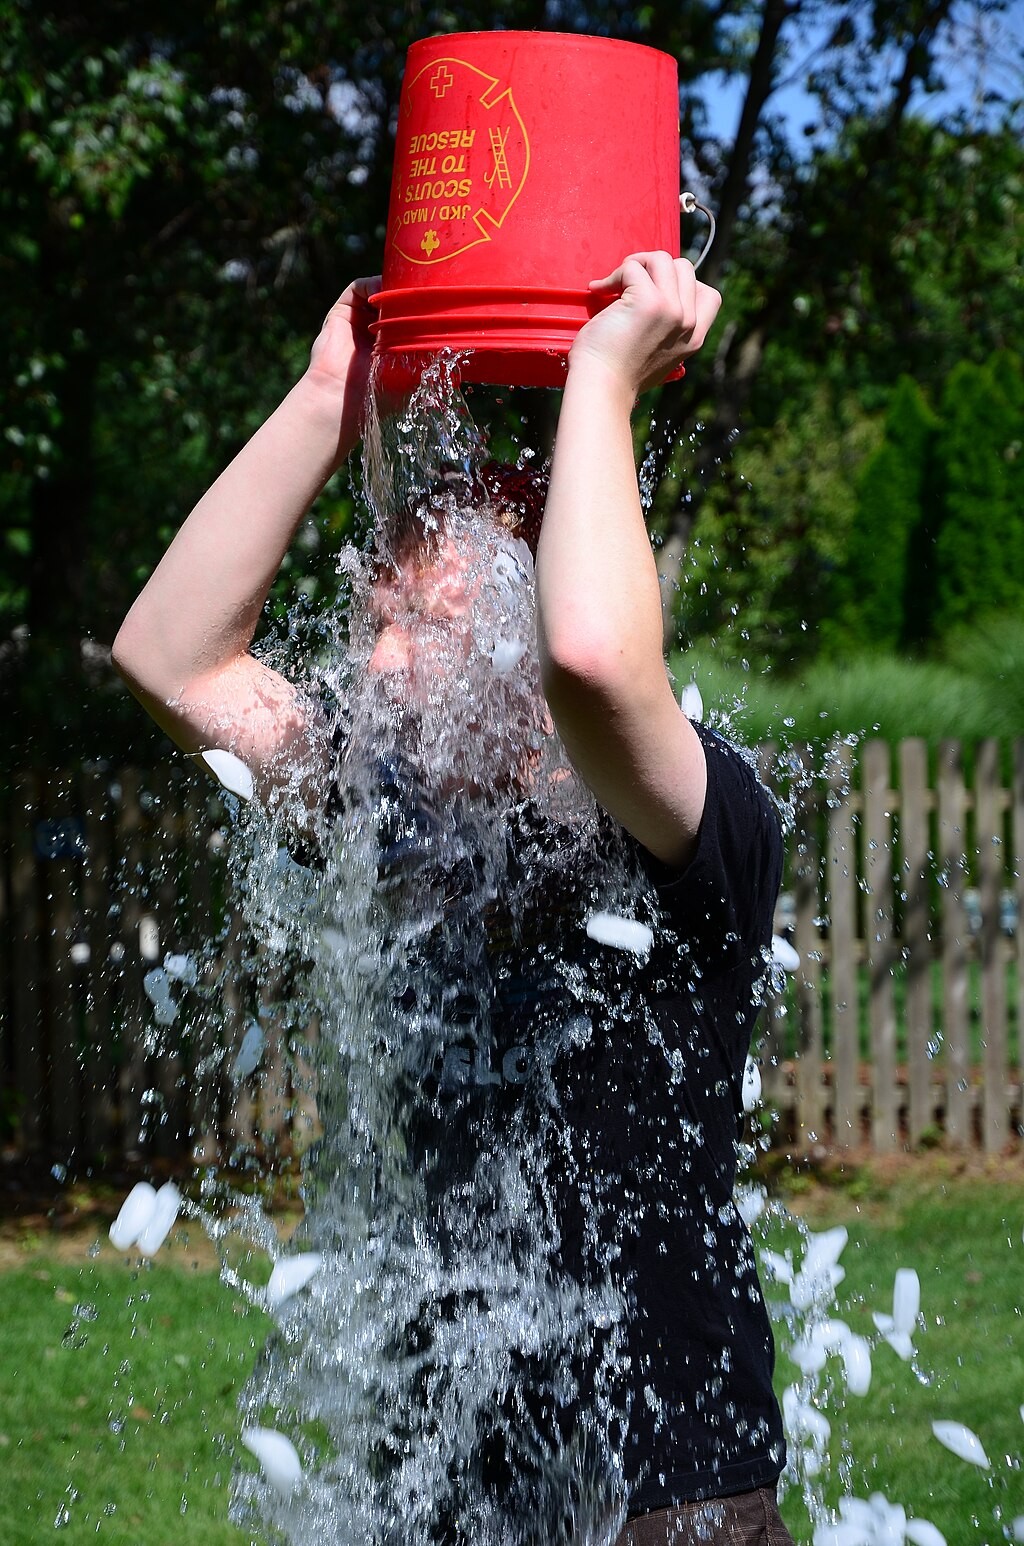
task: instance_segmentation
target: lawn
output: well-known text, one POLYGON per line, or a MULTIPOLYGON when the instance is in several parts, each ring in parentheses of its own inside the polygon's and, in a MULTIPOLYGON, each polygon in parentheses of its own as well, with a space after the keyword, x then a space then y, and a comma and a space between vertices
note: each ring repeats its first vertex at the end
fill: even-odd
MULTIPOLYGON (((114 1546, 243 1546, 249 1537, 226 1522, 231 1467, 254 1462, 238 1448, 235 1400, 269 1324, 221 1285, 207 1249, 178 1247, 141 1271, 124 1265, 96 1230, 58 1249, 45 1238, 25 1238, 5 1250, 0 1278, 0 1450, 6 1507, 0 1536, 7 1546, 34 1546, 60 1524, 62 1546, 96 1540, 114 1546)), ((787 1174, 781 1201, 813 1231, 843 1224, 849 1231, 835 1313, 876 1343, 871 1310, 890 1310, 895 1268, 912 1265, 920 1275, 922 1317, 916 1371, 883 1344, 874 1348, 871 1387, 864 1397, 830 1397, 831 1459, 822 1486, 830 1505, 843 1489, 865 1498, 875 1490, 941 1529, 949 1546, 997 1546, 1024 1508, 1024 1432, 1019 1409, 1024 1397, 1024 1328, 1021 1321, 1024 1197, 1018 1172, 972 1173, 941 1153, 894 1169, 847 1172, 831 1186, 787 1174), (992 1463, 985 1472, 948 1453, 930 1433, 933 1419, 955 1419, 977 1432, 992 1463)), ((771 1248, 802 1256, 801 1224, 775 1211, 756 1231, 771 1248)), ((811 1541, 806 1512, 797 1491, 789 1492, 782 1509, 800 1546, 811 1541)), ((779 1388, 796 1373, 782 1355, 779 1388)), ((769 1296, 782 1305, 789 1296, 776 1285, 769 1296)))

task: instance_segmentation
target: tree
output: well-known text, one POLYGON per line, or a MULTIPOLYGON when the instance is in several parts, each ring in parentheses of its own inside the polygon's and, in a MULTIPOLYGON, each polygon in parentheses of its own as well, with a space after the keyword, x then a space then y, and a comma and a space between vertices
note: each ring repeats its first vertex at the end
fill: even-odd
POLYGON ((1014 370, 1005 355, 996 366, 961 362, 949 375, 941 407, 941 423, 935 447, 942 498, 935 547, 933 632, 940 638, 955 628, 1003 611, 1019 610, 1024 602, 1024 531, 1021 523, 1019 456, 1021 440, 1020 408, 1024 381, 1019 357, 1014 370))
POLYGON ((917 561, 922 545, 914 541, 925 518, 934 485, 931 472, 937 423, 916 383, 906 375, 899 380, 885 419, 883 445, 866 461, 858 479, 856 513, 850 529, 839 590, 841 617, 839 637, 845 646, 863 650, 897 650, 905 646, 918 625, 911 622, 919 595, 931 588, 924 583, 917 561))

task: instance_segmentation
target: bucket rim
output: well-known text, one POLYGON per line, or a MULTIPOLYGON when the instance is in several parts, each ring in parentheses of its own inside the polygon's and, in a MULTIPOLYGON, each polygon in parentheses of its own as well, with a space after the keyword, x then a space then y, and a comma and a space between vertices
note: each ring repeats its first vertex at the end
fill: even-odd
POLYGON ((453 42, 464 39, 507 39, 513 42, 551 40, 563 45, 568 42, 576 43, 585 47, 592 45, 617 49, 626 49, 645 52, 671 61, 678 71, 679 61, 675 54, 648 44, 596 34, 558 31, 545 29, 479 29, 452 33, 437 33, 415 40, 409 47, 407 54, 426 45, 453 42))
POLYGON ((587 288, 575 287, 533 286, 519 285, 456 285, 410 286, 383 289, 367 297, 369 304, 379 308, 392 302, 414 301, 426 305, 434 305, 440 297, 442 305, 462 298, 470 303, 486 303, 489 299, 499 302, 518 297, 544 299, 556 303, 575 303, 581 298, 596 299, 587 288))

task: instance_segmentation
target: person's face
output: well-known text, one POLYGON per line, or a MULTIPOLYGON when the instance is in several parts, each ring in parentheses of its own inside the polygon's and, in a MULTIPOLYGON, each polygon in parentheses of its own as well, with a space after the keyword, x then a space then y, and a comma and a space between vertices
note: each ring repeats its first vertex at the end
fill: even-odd
POLYGON ((532 626, 531 583, 527 572, 490 533, 468 527, 440 535, 436 547, 400 555, 395 567, 380 573, 369 591, 368 609, 376 634, 367 667, 378 701, 389 706, 420 763, 439 788, 458 787, 476 791, 525 781, 535 756, 538 734, 550 733, 550 723, 532 670, 497 672, 490 653, 498 639, 524 636, 532 626))
POLYGON ((482 581, 474 571, 473 558, 443 535, 435 552, 425 555, 416 552, 403 556, 397 568, 378 577, 370 594, 370 614, 379 631, 367 667, 372 674, 400 678, 415 702, 424 690, 437 691, 440 678, 448 677, 468 660, 471 646, 471 610, 482 581))

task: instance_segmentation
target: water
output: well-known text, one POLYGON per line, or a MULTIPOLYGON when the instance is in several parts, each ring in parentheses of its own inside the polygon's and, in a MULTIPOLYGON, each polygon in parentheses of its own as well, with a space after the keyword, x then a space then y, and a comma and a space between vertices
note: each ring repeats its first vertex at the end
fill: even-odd
MULTIPOLYGON (((237 1475, 231 1517, 247 1528, 293 1543, 474 1541, 490 1546, 566 1541, 592 1546, 613 1542, 624 1518, 620 1447, 627 1401, 621 1345, 622 1295, 608 1261, 594 1249, 583 1274, 565 1267, 564 1167, 581 1197, 587 1189, 550 1069, 589 1040, 602 997, 627 985, 634 969, 612 945, 603 974, 585 971, 585 917, 613 916, 642 931, 637 876, 550 732, 536 660, 531 553, 524 540, 480 517, 485 446, 441 364, 397 422, 369 426, 363 472, 374 532, 368 551, 347 553, 348 598, 307 685, 324 707, 329 759, 327 817, 295 818, 320 774, 312 758, 269 814, 246 812, 244 891, 249 929, 305 971, 320 1018, 315 1090, 322 1135, 304 1162, 304 1224, 291 1247, 317 1263, 305 1285, 276 1305, 277 1327, 241 1397, 241 1423, 264 1465, 237 1475), (399 579, 410 516, 431 546, 443 547, 446 575, 399 579)), ((229 1226, 275 1249, 258 1212, 229 1226)), ((606 1223, 595 1199, 585 1225, 602 1238, 606 1223)))

